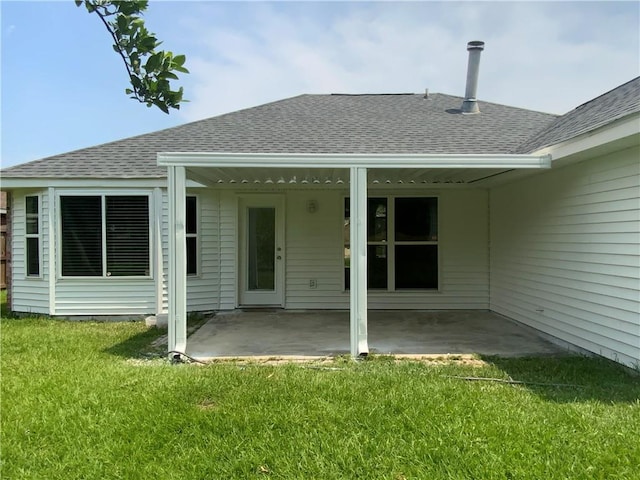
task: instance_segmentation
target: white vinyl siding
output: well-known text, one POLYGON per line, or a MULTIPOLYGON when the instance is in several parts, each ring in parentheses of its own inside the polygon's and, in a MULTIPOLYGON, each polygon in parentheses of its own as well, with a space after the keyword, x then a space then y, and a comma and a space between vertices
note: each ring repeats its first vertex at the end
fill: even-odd
POLYGON ((98 277, 78 279, 68 278, 59 279, 56 286, 55 313, 61 316, 71 316, 75 315, 84 316, 146 315, 155 313, 156 308, 155 297, 155 283, 153 279, 145 278, 119 277, 102 278, 98 277))
POLYGON ((218 226, 219 222, 218 203, 218 193, 210 189, 187 190, 188 195, 197 194, 198 222, 198 274, 187 276, 187 311, 204 311, 215 310, 219 308, 219 259, 218 255, 219 241, 218 226))
POLYGON ((49 233, 47 220, 50 202, 46 190, 20 190, 13 193, 12 197, 10 218, 11 224, 11 254, 12 272, 11 284, 12 310, 22 312, 49 314, 49 283, 48 247, 48 237, 49 233), (40 200, 39 208, 40 244, 40 262, 41 267, 40 276, 28 276, 26 270, 26 219, 25 196, 39 196, 40 200))
MULTIPOLYGON (((369 295, 369 309, 487 309, 489 305, 488 262, 488 207, 486 190, 464 189, 455 191, 451 190, 417 192, 413 190, 409 195, 438 197, 439 221, 439 291, 424 290, 385 292, 370 290, 369 295)), ((292 191, 287 194, 286 233, 286 308, 298 308, 349 309, 349 294, 343 290, 343 257, 344 253, 343 232, 344 197, 347 192, 339 191, 292 191), (318 207, 315 213, 308 212, 306 207, 308 200, 316 200, 318 207), (316 288, 310 287, 310 280, 315 280, 316 288)), ((403 191, 393 193, 406 195, 403 191)), ((370 192, 369 196, 375 196, 375 192, 370 192)))
POLYGON ((342 190, 323 191, 311 189, 307 191, 291 191, 286 194, 285 271, 285 306, 290 309, 315 308, 329 309, 333 308, 344 309, 349 308, 349 296, 343 293, 344 262, 343 258, 344 252, 343 226, 344 210, 344 194, 342 190), (308 211, 307 202, 315 199, 317 207, 313 214, 308 211), (316 280, 316 288, 310 288, 310 280, 316 280))
MULTIPOLYGON (((228 218, 232 219, 231 228, 236 229, 233 220, 235 213, 235 197, 228 192, 199 188, 187 190, 187 195, 197 195, 198 223, 198 275, 187 275, 187 311, 192 312, 199 311, 226 310, 235 308, 235 241, 224 234, 225 214, 227 219, 226 223, 228 228, 229 223, 228 218), (220 268, 221 237, 229 242, 222 250, 233 249, 230 261, 223 256, 222 268, 220 268), (220 203, 223 196, 227 197, 225 208, 227 213, 220 216, 220 203), (221 277, 226 278, 226 283, 220 284, 221 277), (220 291, 224 294, 222 304, 220 300, 220 291), (232 296, 229 300, 229 291, 232 296)), ((168 298, 167 294, 168 284, 168 198, 166 189, 162 189, 162 200, 163 204, 162 217, 162 244, 163 268, 161 313, 166 313, 168 309, 168 298)))
POLYGON ((169 206, 167 189, 161 189, 162 203, 161 233, 162 239, 161 245, 162 251, 162 262, 163 266, 162 270, 161 293, 162 298, 160 303, 158 304, 162 306, 160 313, 168 313, 168 256, 169 252, 168 249, 169 233, 168 229, 169 225, 169 206))
POLYGON ((637 365, 640 361, 640 177, 639 148, 633 148, 561 168, 491 190, 491 309, 579 347, 629 365, 637 365))
POLYGON ((238 266, 238 200, 236 195, 229 191, 220 191, 220 247, 219 251, 221 268, 220 271, 220 310, 227 310, 234 309, 237 305, 238 294, 238 278, 237 274, 238 266))

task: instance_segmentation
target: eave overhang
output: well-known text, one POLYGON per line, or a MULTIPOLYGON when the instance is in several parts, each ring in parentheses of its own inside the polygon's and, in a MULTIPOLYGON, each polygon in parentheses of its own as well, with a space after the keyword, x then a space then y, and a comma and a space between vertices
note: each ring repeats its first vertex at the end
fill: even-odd
POLYGON ((612 152, 640 145, 640 111, 612 121, 608 124, 546 147, 540 149, 532 154, 537 155, 545 155, 550 156, 554 165, 571 163, 573 161, 581 161, 586 159, 605 155, 612 152))

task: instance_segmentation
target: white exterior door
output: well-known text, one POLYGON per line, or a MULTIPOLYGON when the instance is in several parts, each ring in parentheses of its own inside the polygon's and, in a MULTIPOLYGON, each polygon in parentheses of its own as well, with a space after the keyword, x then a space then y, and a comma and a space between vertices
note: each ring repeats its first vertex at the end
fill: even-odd
POLYGON ((239 249, 239 306, 284 306, 284 201, 281 195, 248 195, 240 198, 239 205, 240 244, 239 249))

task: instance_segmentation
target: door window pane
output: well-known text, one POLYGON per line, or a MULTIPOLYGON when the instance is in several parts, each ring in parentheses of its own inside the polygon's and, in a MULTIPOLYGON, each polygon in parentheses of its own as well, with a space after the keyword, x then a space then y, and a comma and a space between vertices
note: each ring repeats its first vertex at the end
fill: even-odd
POLYGON ((438 270, 437 245, 396 245, 395 250, 395 277, 396 289, 423 289, 425 288, 434 289, 438 288, 438 270))
POLYGON ((437 241, 438 237, 437 226, 437 198, 395 198, 395 241, 437 241))
POLYGON ((275 290, 275 208, 248 208, 248 290, 275 290))

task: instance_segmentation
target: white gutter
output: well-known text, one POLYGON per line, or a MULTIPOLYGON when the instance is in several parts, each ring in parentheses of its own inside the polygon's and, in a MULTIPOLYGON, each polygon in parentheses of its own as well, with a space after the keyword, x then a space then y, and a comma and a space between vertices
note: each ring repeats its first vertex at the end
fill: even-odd
POLYGON ((408 154, 391 155, 387 154, 308 154, 270 153, 164 152, 157 155, 159 166, 211 167, 257 168, 261 167, 282 168, 348 168, 352 167, 371 168, 449 168, 474 168, 505 169, 528 168, 532 169, 551 168, 551 156, 544 155, 484 154, 480 155, 408 154))

